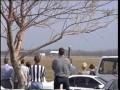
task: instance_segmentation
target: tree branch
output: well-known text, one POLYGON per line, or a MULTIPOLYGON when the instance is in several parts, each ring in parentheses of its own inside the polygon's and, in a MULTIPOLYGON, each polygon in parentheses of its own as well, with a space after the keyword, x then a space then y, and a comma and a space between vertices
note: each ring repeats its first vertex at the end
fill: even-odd
POLYGON ((42 48, 51 44, 60 40, 61 38, 62 40, 63 35, 61 33, 61 36, 60 36, 56 39, 48 42, 36 48, 30 50, 28 51, 31 51, 26 54, 22 55, 19 59, 21 59, 28 55, 30 55, 42 48))
POLYGON ((0 37, 5 38, 3 39, 7 39, 7 37, 2 35, 0 35, 0 37))
POLYGON ((7 18, 3 13, 3 11, 2 13, 0 9, 0 12, 7 23, 8 23, 8 19, 7 18))

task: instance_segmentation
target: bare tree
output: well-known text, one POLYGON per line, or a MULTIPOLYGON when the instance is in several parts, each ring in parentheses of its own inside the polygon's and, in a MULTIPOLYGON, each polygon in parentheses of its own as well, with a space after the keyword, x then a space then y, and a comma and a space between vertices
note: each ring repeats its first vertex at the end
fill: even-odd
POLYGON ((53 1, 51 0, 45 1, 38 0, 40 1, 34 0, 29 1, 27 0, 15 0, 17 1, 11 0, 2 0, 1 3, 1 19, 2 30, 1 37, 6 39, 6 40, 10 54, 10 59, 20 83, 20 87, 18 88, 23 88, 22 80, 22 76, 20 72, 20 68, 17 61, 24 57, 31 54, 40 49, 56 42, 62 39, 64 36, 69 35, 73 35, 85 33, 89 33, 106 27, 117 18, 117 9, 106 9, 105 6, 115 1, 110 0, 106 1, 89 0, 71 1, 57 1, 59 0, 53 1), (51 35, 49 38, 48 42, 44 43, 41 45, 37 47, 32 48, 28 53, 23 55, 20 53, 22 46, 22 45, 26 31, 30 30, 31 27, 39 27, 41 31, 43 29, 41 28, 46 28, 50 29, 51 35), (59 30, 54 30, 52 26, 59 22, 63 22, 59 30))

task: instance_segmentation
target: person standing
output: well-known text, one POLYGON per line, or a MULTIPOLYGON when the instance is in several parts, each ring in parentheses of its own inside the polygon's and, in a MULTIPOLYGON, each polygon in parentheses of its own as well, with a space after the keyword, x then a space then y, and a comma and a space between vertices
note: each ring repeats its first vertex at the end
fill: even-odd
POLYGON ((45 67, 42 65, 40 65, 40 56, 38 55, 37 54, 34 58, 34 63, 35 61, 34 65, 31 65, 30 71, 29 75, 30 73, 31 82, 31 86, 30 84, 29 90, 34 89, 40 90, 44 88, 43 87, 42 82, 45 76, 45 67))
POLYGON ((11 78, 12 80, 12 75, 13 71, 14 71, 12 66, 8 64, 9 59, 7 58, 4 59, 4 64, 5 65, 1 66, 1 84, 4 88, 8 89, 12 89, 12 83, 11 80, 12 82, 11 78))
MULTIPOLYGON (((27 88, 28 90, 31 84, 31 79, 29 74, 28 77, 29 75, 28 79, 27 83, 28 81, 27 88)), ((31 67, 31 62, 27 61, 26 64, 27 68, 28 66, 29 72, 31 67)))
POLYGON ((82 64, 81 70, 82 68, 82 70, 81 74, 85 75, 89 75, 90 71, 87 70, 87 64, 88 63, 84 62, 82 64))
POLYGON ((69 90, 69 81, 68 77, 70 74, 70 70, 71 64, 69 59, 67 57, 66 59, 64 55, 65 51, 64 48, 59 48, 59 51, 58 58, 54 59, 52 63, 52 68, 54 72, 54 89, 60 89, 60 85, 63 84, 63 89, 68 90, 69 90))
POLYGON ((26 65, 30 70, 31 64, 28 60, 26 63, 26 65))
POLYGON ((95 75, 95 66, 92 64, 91 63, 89 67, 90 73, 90 75, 95 75))
POLYGON ((24 81, 23 79, 24 83, 24 88, 26 88, 28 84, 29 76, 29 69, 25 64, 25 60, 23 58, 21 61, 21 66, 20 64, 21 70, 21 74, 22 72, 23 77, 24 81))

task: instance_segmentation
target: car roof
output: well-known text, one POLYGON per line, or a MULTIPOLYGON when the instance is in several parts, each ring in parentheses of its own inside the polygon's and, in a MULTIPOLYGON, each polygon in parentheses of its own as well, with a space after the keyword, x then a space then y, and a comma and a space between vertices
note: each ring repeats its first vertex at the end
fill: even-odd
POLYGON ((99 76, 89 75, 72 75, 70 76, 69 77, 69 78, 74 77, 89 77, 94 78, 99 76))
POLYGON ((102 58, 118 58, 118 56, 102 56, 102 58))

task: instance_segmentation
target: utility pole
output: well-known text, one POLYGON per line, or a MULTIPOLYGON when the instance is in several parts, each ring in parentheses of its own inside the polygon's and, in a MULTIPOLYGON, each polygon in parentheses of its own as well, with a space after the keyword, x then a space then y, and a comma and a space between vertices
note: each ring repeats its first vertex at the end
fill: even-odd
POLYGON ((69 45, 68 50, 68 57, 70 60, 70 56, 71 48, 69 45))
POLYGON ((71 46, 68 46, 68 57, 72 65, 72 58, 70 57, 71 55, 71 46))

